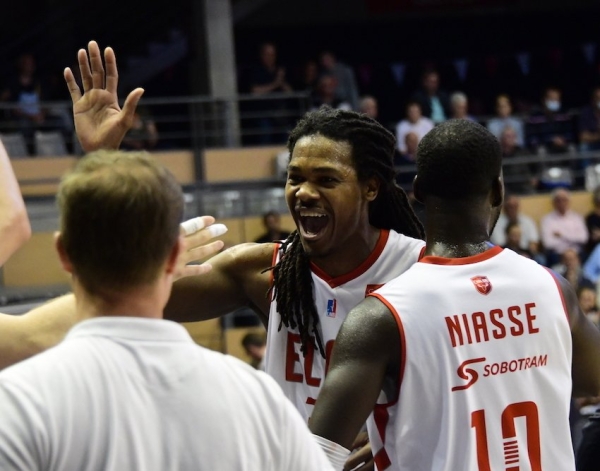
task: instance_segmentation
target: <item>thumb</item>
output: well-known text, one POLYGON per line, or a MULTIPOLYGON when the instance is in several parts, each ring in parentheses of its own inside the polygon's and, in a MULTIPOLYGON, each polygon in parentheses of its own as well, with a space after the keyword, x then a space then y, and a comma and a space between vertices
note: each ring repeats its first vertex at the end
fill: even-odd
POLYGON ((124 119, 128 120, 132 120, 138 103, 144 92, 144 89, 140 88, 137 88, 131 92, 130 92, 126 99, 122 110, 124 117, 124 119))

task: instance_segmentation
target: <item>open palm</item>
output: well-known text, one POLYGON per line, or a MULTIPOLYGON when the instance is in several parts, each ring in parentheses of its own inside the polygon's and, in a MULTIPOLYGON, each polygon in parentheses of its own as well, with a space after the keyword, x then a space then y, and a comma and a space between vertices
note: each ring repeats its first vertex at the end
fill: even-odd
POLYGON ((64 75, 73 103, 73 113, 76 131, 78 137, 84 151, 88 152, 103 148, 108 149, 117 149, 125 135, 132 125, 136 106, 144 91, 139 87, 129 94, 121 110, 117 96, 118 74, 114 51, 110 47, 105 49, 104 54, 106 68, 105 72, 99 47, 95 41, 91 41, 88 46, 89 55, 84 49, 78 50, 78 60, 84 91, 83 95, 70 68, 65 68, 64 75))

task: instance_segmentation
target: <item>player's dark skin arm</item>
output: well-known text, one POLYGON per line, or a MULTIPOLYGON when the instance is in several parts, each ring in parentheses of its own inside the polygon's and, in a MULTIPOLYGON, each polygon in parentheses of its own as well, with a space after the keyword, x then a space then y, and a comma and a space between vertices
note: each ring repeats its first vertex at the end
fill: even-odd
POLYGON ((272 243, 260 244, 248 243, 235 246, 211 258, 208 262, 213 266, 209 274, 182 278, 174 283, 169 301, 164 312, 165 318, 179 322, 194 322, 218 317, 243 307, 250 307, 258 314, 266 326, 270 303, 267 294, 270 284, 271 272, 260 273, 271 266, 274 248, 272 243))
POLYGON ((576 293, 569 283, 562 277, 555 274, 563 295, 569 317, 573 342, 572 373, 574 396, 596 396, 600 395, 600 352, 600 330, 591 323, 580 309, 576 293))
POLYGON ((391 377, 396 387, 400 362, 400 337, 394 316, 385 305, 374 297, 368 297, 350 312, 338 335, 333 349, 330 367, 309 422, 309 427, 313 433, 350 449, 354 440, 374 407, 386 377, 391 377))

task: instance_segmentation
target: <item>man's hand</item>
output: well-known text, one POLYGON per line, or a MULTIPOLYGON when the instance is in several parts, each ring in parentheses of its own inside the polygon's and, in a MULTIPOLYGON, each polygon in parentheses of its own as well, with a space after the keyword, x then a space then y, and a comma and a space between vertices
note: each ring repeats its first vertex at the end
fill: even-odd
POLYGON ((366 432, 360 432, 358 435, 352 446, 352 453, 344 465, 344 471, 374 471, 374 462, 370 443, 366 432))
POLYGON ((104 52, 104 59, 107 67, 105 72, 99 47, 95 41, 91 41, 88 45, 89 56, 83 48, 78 51, 78 60, 84 92, 83 96, 70 68, 65 68, 64 75, 72 100, 74 120, 77 135, 84 151, 88 152, 100 149, 117 149, 125 135, 132 125, 136 107, 144 91, 141 87, 133 90, 126 99, 122 110, 119 106, 117 94, 118 74, 115 55, 111 47, 107 47, 104 52))
POLYGON ((219 240, 207 243, 210 239, 224 234, 228 229, 222 224, 215 224, 215 219, 211 216, 203 216, 184 222, 181 226, 181 235, 184 236, 184 246, 182 251, 178 258, 177 267, 174 274, 174 280, 189 276, 202 275, 207 273, 213 268, 209 263, 191 264, 214 254, 220 251, 224 247, 224 242, 219 240))

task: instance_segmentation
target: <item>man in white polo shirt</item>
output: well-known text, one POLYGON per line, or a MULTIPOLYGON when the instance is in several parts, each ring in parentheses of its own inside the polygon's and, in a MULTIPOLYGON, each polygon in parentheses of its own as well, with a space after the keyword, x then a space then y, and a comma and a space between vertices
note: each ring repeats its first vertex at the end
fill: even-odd
POLYGON ((300 416, 272 379, 235 359, 198 347, 181 325, 162 319, 162 311, 170 295, 173 274, 182 244, 179 227, 183 211, 182 191, 171 173, 145 153, 101 152, 88 155, 63 179, 58 194, 62 228, 56 237, 56 246, 62 265, 72 276, 78 322, 69 332, 62 344, 3 371, 0 375, 0 468, 4 470, 92 470, 165 471, 205 469, 218 470, 332 470, 300 416))

